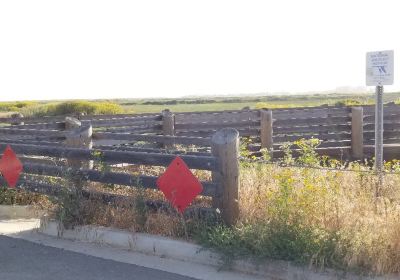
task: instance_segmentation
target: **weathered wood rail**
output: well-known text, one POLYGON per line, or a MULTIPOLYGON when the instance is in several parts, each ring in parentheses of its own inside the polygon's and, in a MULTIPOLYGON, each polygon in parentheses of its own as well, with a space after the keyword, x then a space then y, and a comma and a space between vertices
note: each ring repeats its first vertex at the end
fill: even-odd
MULTIPOLYGON (((76 120, 69 120, 67 138, 64 146, 55 145, 51 142, 28 144, 21 140, 0 140, 0 150, 4 150, 7 145, 11 146, 23 163, 23 173, 19 183, 19 187, 32 191, 42 192, 54 195, 60 193, 60 184, 49 184, 49 178, 56 178, 60 179, 71 178, 100 183, 122 185, 133 187, 156 188, 156 182, 159 176, 133 175, 121 172, 103 171, 93 169, 93 164, 84 164, 88 162, 98 162, 110 165, 117 163, 124 163, 136 165, 159 166, 168 166, 178 154, 191 169, 212 171, 211 181, 202 181, 203 190, 201 195, 212 197, 213 207, 221 209, 221 214, 225 221, 230 224, 234 223, 238 216, 238 207, 237 202, 239 185, 238 154, 239 133, 233 129, 224 129, 216 133, 212 138, 207 140, 212 147, 212 153, 202 152, 170 153, 166 150, 162 150, 127 147, 123 150, 119 147, 102 146, 101 148, 94 148, 90 145, 79 146, 81 142, 86 143, 91 141, 92 134, 82 134, 82 132, 91 131, 91 126, 86 127, 76 120), (78 135, 77 141, 69 141, 71 136, 78 135), (237 179, 232 181, 231 176, 237 179), (69 127, 76 124, 74 128, 69 127)), ((176 144, 175 140, 183 137, 185 143, 191 137, 160 136, 152 136, 160 143, 160 137, 166 138, 165 143, 176 144)))
MULTIPOLYGON (((234 128, 238 130, 241 137, 250 137, 254 141, 248 148, 254 152, 264 148, 274 151, 273 156, 279 156, 282 144, 288 142, 292 142, 302 138, 317 138, 323 141, 319 148, 328 154, 343 155, 347 158, 360 159, 370 154, 364 152, 364 148, 374 144, 374 106, 342 107, 323 107, 296 108, 265 110, 232 110, 226 111, 174 113, 166 109, 159 114, 131 114, 109 115, 79 116, 82 125, 91 125, 93 129, 93 137, 94 145, 116 145, 140 141, 152 143, 157 143, 170 148, 174 145, 185 145, 210 146, 210 137, 220 129, 227 128, 234 128)), ((42 141, 55 140, 62 141, 65 133, 65 122, 64 117, 22 118, 17 116, 13 118, 1 118, 0 122, 9 122, 15 125, 0 128, 0 139, 4 136, 12 136, 15 140, 20 136, 33 136, 26 141, 42 141)), ((384 108, 384 144, 400 144, 400 106, 393 104, 386 104, 384 108)))

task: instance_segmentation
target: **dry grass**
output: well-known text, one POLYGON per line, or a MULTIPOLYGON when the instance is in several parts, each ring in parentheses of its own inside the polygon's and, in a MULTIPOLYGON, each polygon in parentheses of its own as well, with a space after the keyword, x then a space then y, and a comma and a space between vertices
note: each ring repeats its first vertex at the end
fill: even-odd
POLYGON ((27 192, 20 189, 10 188, 4 186, 0 186, 0 205, 31 205, 38 209, 52 210, 55 206, 49 199, 48 197, 44 195, 27 192))
MULTIPOLYGON (((242 180, 240 196, 241 224, 247 225, 280 221, 290 224, 296 224, 316 232, 320 232, 321 238, 330 233, 335 233, 334 248, 327 254, 335 254, 342 267, 355 270, 368 271, 379 274, 383 273, 400 272, 400 174, 386 175, 377 199, 375 195, 377 183, 377 179, 375 175, 367 173, 319 170, 304 168, 283 168, 276 165, 262 165, 256 164, 242 169, 242 180)), ((308 260, 317 265, 327 265, 331 256, 317 253, 308 260)))
MULTIPOLYGON (((400 273, 400 173, 385 175, 383 185, 377 190, 377 177, 369 171, 369 167, 355 163, 339 171, 317 169, 309 167, 282 167, 276 164, 241 164, 240 219, 236 227, 228 228, 215 223, 205 225, 199 220, 186 220, 186 225, 173 209, 161 211, 146 208, 144 200, 163 200, 163 195, 159 191, 117 186, 108 186, 92 183, 85 187, 90 190, 125 196, 128 198, 106 206, 100 198, 94 196, 87 200, 80 202, 79 211, 80 223, 115 227, 137 232, 144 232, 179 238, 185 237, 188 231, 190 237, 225 254, 230 258, 243 257, 266 259, 271 258, 288 260, 312 265, 320 268, 331 267, 373 274, 400 273)), ((163 168, 149 168, 141 166, 128 166, 124 171, 134 174, 158 175, 163 172, 163 168)), ((299 159, 314 167, 321 162, 311 151, 299 159)), ((210 207, 211 203, 210 199, 198 197, 193 205, 210 207)), ((209 172, 196 172, 196 176, 205 180, 210 178, 209 172)), ((398 171, 400 164, 386 165, 391 170, 398 171)))
MULTIPOLYGON (((136 192, 132 193, 124 199, 110 204, 105 204, 99 196, 93 195, 88 199, 84 199, 79 202, 79 207, 80 221, 73 221, 72 226, 80 224, 89 224, 124 229, 133 232, 143 232, 176 238, 180 238, 185 237, 185 224, 191 223, 191 220, 186 220, 184 225, 182 218, 175 210, 171 208, 155 210, 147 207, 143 204, 144 200, 160 198, 161 194, 150 191, 145 191, 142 193, 136 192)), ((66 226, 69 227, 68 223, 66 226)))

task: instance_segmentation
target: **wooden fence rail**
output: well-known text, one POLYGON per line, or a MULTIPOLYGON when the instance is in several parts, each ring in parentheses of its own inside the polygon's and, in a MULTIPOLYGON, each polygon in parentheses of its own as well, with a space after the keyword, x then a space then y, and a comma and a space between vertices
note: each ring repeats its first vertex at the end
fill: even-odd
MULTIPOLYGON (((374 144, 374 105, 353 107, 326 107, 295 108, 264 110, 235 110, 204 112, 190 112, 176 113, 166 110, 158 114, 134 114, 79 116, 82 125, 92 125, 94 145, 104 145, 108 143, 112 145, 141 141, 161 144, 165 147, 171 148, 175 145, 187 145, 206 146, 211 147, 211 136, 221 129, 226 128, 234 128, 238 130, 240 136, 253 138, 252 150, 264 148, 274 151, 273 155, 278 155, 283 143, 295 141, 302 138, 317 138, 323 140, 321 148, 337 150, 346 147, 350 147, 352 159, 360 159, 364 157, 363 146, 374 144)), ((49 140, 64 138, 65 122, 61 117, 24 118, 18 117, 6 119, 10 122, 17 123, 19 122, 25 125, 16 125, 0 128, 0 137, 14 135, 14 140, 19 135, 23 136, 30 135, 38 138, 47 136, 49 140)), ((386 104, 384 108, 384 144, 400 144, 400 106, 393 104, 386 104)))
MULTIPOLYGON (((117 150, 93 149, 91 145, 83 147, 75 147, 76 141, 66 142, 70 146, 72 142, 73 147, 62 147, 51 145, 36 145, 28 144, 16 143, 12 141, 0 141, 0 150, 4 150, 7 145, 11 145, 12 149, 16 152, 23 162, 23 174, 19 183, 20 187, 33 191, 55 194, 59 192, 59 187, 48 183, 50 177, 62 179, 73 178, 72 183, 77 179, 88 181, 129 186, 133 187, 156 188, 157 176, 135 175, 117 172, 94 170, 92 165, 76 164, 76 159, 84 162, 91 161, 112 164, 116 162, 154 166, 167 166, 175 159, 176 154, 157 152, 153 149, 125 150, 121 151, 117 150), (63 159, 68 159, 67 164, 53 164, 53 157, 59 162, 63 159)), ((212 181, 202 181, 203 190, 201 195, 213 197, 213 206, 221 210, 221 214, 226 223, 234 224, 238 217, 239 172, 238 167, 238 153, 239 133, 233 129, 224 129, 215 134, 212 141, 212 153, 179 154, 189 168, 212 171, 212 181)), ((81 135, 82 131, 87 131, 87 127, 83 126, 78 120, 68 120, 70 129, 69 135, 81 135)), ((92 133, 82 137, 78 137, 77 141, 88 138, 91 142, 92 133)), ((168 139, 177 138, 173 136, 159 136, 168 139)))
MULTIPOLYGON (((144 165, 159 166, 168 166, 170 163, 176 156, 172 154, 149 153, 141 152, 119 151, 93 149, 73 148, 36 145, 31 145, 0 142, 0 150, 4 150, 6 146, 10 144, 16 153, 20 154, 52 157, 61 158, 69 158, 83 160, 100 160, 107 163, 113 163, 118 162, 144 165)), ((185 161, 189 168, 215 171, 217 168, 217 159, 212 156, 203 156, 181 155, 181 158, 185 161)))
MULTIPOLYGON (((88 169, 73 169, 66 167, 55 166, 32 163, 25 163, 23 167, 23 172, 27 174, 44 175, 46 176, 59 177, 73 176, 83 178, 89 181, 111 184, 139 187, 150 188, 155 189, 157 177, 144 175, 134 176, 126 173, 110 172, 104 172, 88 169)), ((202 196, 214 196, 218 185, 212 182, 202 181, 203 189, 202 196)))

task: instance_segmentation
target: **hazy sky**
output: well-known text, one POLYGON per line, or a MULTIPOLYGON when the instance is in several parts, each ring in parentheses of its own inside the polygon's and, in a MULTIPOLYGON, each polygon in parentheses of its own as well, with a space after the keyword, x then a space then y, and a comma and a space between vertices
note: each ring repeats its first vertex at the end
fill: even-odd
POLYGON ((206 0, 196 1, 186 0, 134 1, 70 0, 66 1, 48 0, 0 0, 0 100, 83 98, 175 97, 185 95, 255 93, 261 92, 327 90, 342 86, 365 86, 365 55, 366 51, 393 49, 395 54, 395 85, 385 88, 391 90, 400 89, 400 77, 396 67, 400 62, 400 1, 310 0, 238 1, 206 0))

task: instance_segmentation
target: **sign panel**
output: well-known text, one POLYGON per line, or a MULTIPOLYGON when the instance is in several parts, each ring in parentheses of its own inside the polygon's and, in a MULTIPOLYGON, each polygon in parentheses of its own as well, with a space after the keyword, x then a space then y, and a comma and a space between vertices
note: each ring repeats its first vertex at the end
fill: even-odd
POLYGON ((0 161, 0 171, 4 178, 6 180, 10 187, 15 187, 19 179, 20 173, 21 173, 23 168, 22 164, 14 152, 8 144, 7 146, 0 161))
POLYGON ((201 184, 198 179, 194 176, 188 167, 182 159, 178 155, 170 164, 163 175, 158 178, 157 183, 158 188, 163 192, 168 201, 182 214, 188 205, 193 201, 196 196, 202 192, 203 188, 201 184))
POLYGON ((394 59, 394 53, 392 49, 387 51, 369 52, 366 55, 366 85, 370 86, 393 85, 394 59))

